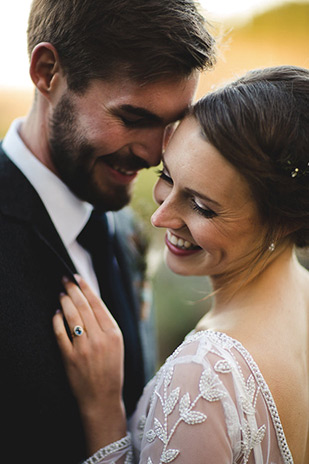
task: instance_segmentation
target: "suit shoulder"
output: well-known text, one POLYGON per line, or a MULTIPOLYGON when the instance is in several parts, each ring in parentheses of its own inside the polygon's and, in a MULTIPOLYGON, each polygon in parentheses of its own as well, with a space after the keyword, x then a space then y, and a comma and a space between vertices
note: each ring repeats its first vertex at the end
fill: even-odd
POLYGON ((121 241, 128 240, 134 242, 135 246, 141 254, 145 254, 147 250, 149 243, 149 238, 146 232, 145 227, 143 221, 131 207, 126 207, 121 210, 117 212, 113 213, 114 217, 115 225, 115 231, 118 237, 121 241))

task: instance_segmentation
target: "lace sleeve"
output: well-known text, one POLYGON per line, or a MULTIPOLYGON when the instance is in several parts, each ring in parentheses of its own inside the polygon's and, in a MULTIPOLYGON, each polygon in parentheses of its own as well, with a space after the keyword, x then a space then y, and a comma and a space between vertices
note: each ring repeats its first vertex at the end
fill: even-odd
POLYGON ((135 416, 132 431, 134 447, 139 457, 136 462, 148 464, 166 463, 185 464, 189 463, 200 464, 208 463, 216 464, 240 462, 246 464, 269 462, 283 463, 293 461, 284 461, 281 457, 271 417, 262 393, 260 385, 248 366, 228 339, 217 339, 215 345, 208 334, 190 338, 184 342, 167 361, 157 376, 156 385, 152 387, 152 395, 150 403, 144 410, 140 409, 135 416))
POLYGON ((129 433, 126 436, 118 441, 108 445, 106 447, 102 448, 89 458, 81 464, 122 464, 132 463, 131 437, 129 433))
POLYGON ((191 462, 197 464, 208 462, 214 464, 233 463, 233 452, 231 440, 234 434, 238 435, 240 430, 238 416, 233 402, 228 392, 217 373, 205 366, 190 362, 176 364, 165 371, 161 384, 155 391, 151 407, 146 420, 144 434, 141 445, 141 452, 139 462, 150 464, 171 462, 175 460, 175 464, 183 464, 191 462))
POLYGON ((133 457, 129 435, 123 439, 100 450, 82 464, 112 464, 143 463, 147 464, 168 463, 176 459, 175 464, 184 464, 190 462, 197 464, 208 462, 219 464, 232 462, 232 451, 230 441, 227 436, 224 412, 221 401, 225 398, 226 394, 219 381, 206 370, 201 371, 200 366, 191 363, 187 364, 179 364, 165 371, 159 388, 155 388, 147 415, 139 415, 140 408, 146 406, 143 396, 133 422, 135 433, 134 442, 140 440, 140 444, 133 457), (218 455, 214 458, 214 449, 218 455), (139 419, 134 425, 134 420, 139 419))

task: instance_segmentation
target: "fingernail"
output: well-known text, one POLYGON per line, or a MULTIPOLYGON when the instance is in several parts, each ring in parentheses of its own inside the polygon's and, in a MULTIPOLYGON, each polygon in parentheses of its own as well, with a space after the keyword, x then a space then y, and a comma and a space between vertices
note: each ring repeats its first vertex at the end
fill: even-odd
POLYGON ((59 309, 57 309, 55 313, 55 314, 59 314, 63 312, 59 309))
POLYGON ((81 276, 77 274, 74 274, 75 281, 76 280, 79 284, 81 281, 81 276))
POLYGON ((69 282, 69 278, 67 276, 63 276, 62 278, 62 282, 66 283, 69 282))

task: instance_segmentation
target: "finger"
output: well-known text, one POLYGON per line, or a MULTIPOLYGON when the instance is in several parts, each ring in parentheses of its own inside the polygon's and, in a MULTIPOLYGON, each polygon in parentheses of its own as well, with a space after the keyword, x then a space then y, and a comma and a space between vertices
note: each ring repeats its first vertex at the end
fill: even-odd
POLYGON ((99 298, 93 290, 81 276, 75 275, 75 278, 77 281, 83 294, 87 300, 92 309, 93 313, 97 320, 102 330, 106 330, 118 328, 118 325, 107 307, 100 297, 99 298))
POLYGON ((85 329, 85 324, 79 313, 77 308, 69 295, 62 293, 59 297, 63 312, 65 318, 71 334, 74 337, 82 334, 85 329))
POLYGON ((96 331, 100 328, 90 305, 85 296, 77 285, 67 279, 63 279, 63 283, 68 296, 71 301, 71 307, 68 309, 73 312, 73 308, 78 313, 80 318, 87 329, 87 330, 96 331))
POLYGON ((65 326, 62 313, 59 309, 54 316, 52 321, 53 323, 53 327, 57 342, 61 351, 63 354, 69 356, 72 351, 72 344, 68 336, 65 326))

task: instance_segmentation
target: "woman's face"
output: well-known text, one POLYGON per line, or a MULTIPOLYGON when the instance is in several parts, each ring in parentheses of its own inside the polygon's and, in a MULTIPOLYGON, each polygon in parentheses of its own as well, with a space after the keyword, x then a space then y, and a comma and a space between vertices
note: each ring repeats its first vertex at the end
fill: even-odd
POLYGON ((166 245, 165 255, 167 264, 173 272, 183 275, 208 275, 213 277, 221 277, 247 268, 263 242, 265 235, 265 228, 261 222, 247 182, 238 172, 216 149, 203 138, 200 126, 193 116, 187 118, 181 123, 170 142, 164 155, 162 173, 154 188, 154 198, 160 206, 152 217, 152 224, 156 227, 163 227, 167 229, 165 241, 166 245))

